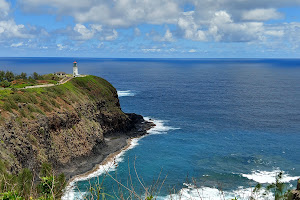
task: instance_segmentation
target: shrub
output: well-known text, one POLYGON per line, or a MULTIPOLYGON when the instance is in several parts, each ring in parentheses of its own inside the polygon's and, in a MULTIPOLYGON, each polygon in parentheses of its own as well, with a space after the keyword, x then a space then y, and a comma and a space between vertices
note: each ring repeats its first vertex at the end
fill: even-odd
POLYGON ((22 196, 26 199, 30 196, 32 183, 33 178, 33 174, 32 173, 29 169, 25 168, 18 174, 17 182, 18 188, 18 190, 22 196))
POLYGON ((26 200, 30 199, 49 200, 58 199, 62 196, 62 192, 66 185, 66 180, 64 174, 55 175, 50 164, 42 164, 41 171, 39 179, 34 181, 34 176, 31 170, 27 169, 22 169, 19 174, 8 174, 6 164, 0 160, 0 200, 26 200))
POLYGON ((1 86, 5 88, 12 86, 11 85, 11 83, 6 80, 5 80, 1 82, 1 86))
POLYGON ((20 196, 19 196, 17 192, 13 191, 7 191, 9 192, 0 193, 0 199, 3 200, 22 200, 24 199, 20 196))

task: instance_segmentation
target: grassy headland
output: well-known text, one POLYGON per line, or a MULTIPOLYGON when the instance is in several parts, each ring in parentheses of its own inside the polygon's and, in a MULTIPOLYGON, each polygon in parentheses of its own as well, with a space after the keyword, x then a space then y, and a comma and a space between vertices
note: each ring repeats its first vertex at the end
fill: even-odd
POLYGON ((72 78, 68 82, 50 87, 43 87, 23 89, 0 89, 0 199, 52 199, 56 199, 60 197, 64 181, 64 176, 58 173, 64 173, 68 179, 91 170, 112 153, 119 151, 126 145, 129 138, 146 134, 152 123, 145 122, 142 116, 134 114, 126 114, 121 110, 116 89, 107 81, 99 77, 89 75, 88 76, 72 78), (44 166, 52 166, 47 168, 48 173, 43 173, 44 166), (49 163, 49 165, 42 164, 49 163))

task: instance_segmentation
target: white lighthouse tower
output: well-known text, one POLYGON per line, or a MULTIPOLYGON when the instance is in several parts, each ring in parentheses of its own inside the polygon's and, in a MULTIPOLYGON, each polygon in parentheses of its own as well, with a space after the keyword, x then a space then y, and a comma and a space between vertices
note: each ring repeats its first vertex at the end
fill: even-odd
POLYGON ((80 74, 78 74, 78 68, 76 60, 74 63, 73 61, 73 76, 76 77, 80 74))

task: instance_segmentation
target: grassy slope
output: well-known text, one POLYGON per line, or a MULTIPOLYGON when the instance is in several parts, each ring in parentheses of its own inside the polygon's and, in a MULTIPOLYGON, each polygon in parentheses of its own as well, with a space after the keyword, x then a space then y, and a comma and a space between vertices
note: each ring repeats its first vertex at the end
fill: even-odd
POLYGON ((27 118, 28 120, 35 119, 37 114, 42 114, 44 115, 51 112, 55 112, 72 109, 72 105, 79 103, 83 103, 87 101, 93 101, 102 99, 109 103, 107 103, 108 110, 120 112, 115 105, 114 95, 116 91, 114 87, 110 83, 103 79, 95 76, 87 76, 85 77, 81 77, 75 78, 68 82, 62 85, 52 87, 44 88, 24 89, 15 91, 7 90, 0 90, 0 123, 3 123, 7 117, 9 113, 14 113, 20 118, 27 118))

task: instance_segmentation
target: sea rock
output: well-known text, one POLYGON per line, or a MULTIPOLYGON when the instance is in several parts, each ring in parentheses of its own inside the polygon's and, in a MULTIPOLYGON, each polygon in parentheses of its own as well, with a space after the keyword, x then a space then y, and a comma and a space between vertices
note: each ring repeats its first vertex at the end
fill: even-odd
POLYGON ((300 179, 298 179, 297 185, 297 189, 296 190, 292 190, 291 192, 291 196, 292 200, 300 200, 300 179))

